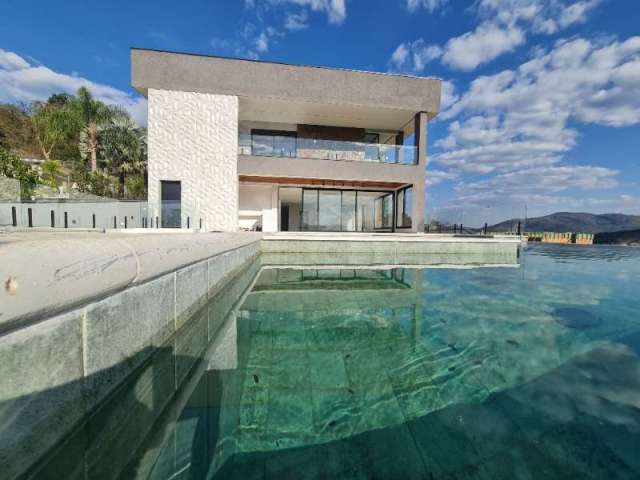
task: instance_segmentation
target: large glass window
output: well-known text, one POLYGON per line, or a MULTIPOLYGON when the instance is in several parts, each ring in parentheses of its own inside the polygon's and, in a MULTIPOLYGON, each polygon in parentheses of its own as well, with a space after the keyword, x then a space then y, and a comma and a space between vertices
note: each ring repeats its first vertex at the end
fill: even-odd
POLYGON ((412 216, 413 194, 413 187, 407 187, 398 191, 396 203, 396 227, 401 228, 410 228, 412 225, 412 216))
POLYGON ((320 189, 292 187, 280 187, 280 223, 282 231, 338 231, 348 232, 359 231, 368 232, 393 230, 394 197, 393 192, 380 192, 357 190, 320 189))
POLYGON ((375 200, 375 221, 374 225, 376 230, 391 228, 393 219, 393 194, 389 193, 390 194, 379 195, 375 200))
POLYGON ((318 211, 318 230, 323 231, 341 231, 341 191, 337 190, 319 190, 318 211))
POLYGON ((301 230, 306 231, 318 231, 318 190, 312 189, 303 189, 303 200, 302 215, 301 230))
POLYGON ((286 131, 262 130, 254 129, 251 133, 251 155, 261 156, 296 157, 296 132, 286 131))
POLYGON ((342 191, 341 216, 341 231, 356 231, 356 191, 342 191))

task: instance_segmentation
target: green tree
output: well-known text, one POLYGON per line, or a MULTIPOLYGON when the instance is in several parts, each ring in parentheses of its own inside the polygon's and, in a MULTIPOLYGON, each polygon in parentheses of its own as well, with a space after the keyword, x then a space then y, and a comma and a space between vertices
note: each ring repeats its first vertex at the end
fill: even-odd
POLYGON ((41 164, 42 172, 42 178, 44 182, 48 185, 53 188, 58 188, 59 184, 58 178, 61 173, 61 165, 59 161, 55 160, 46 160, 41 164))
POLYGON ((33 191, 40 179, 38 172, 16 155, 3 148, 0 148, 0 175, 16 179, 20 181, 21 193, 23 197, 29 197, 33 191))
POLYGON ((143 175, 146 168, 146 130, 137 126, 129 116, 122 116, 112 120, 108 125, 100 130, 100 156, 105 160, 108 173, 118 179, 118 196, 125 197, 126 180, 128 176, 143 175))
POLYGON ((80 152, 83 158, 90 160, 91 171, 94 172, 98 169, 98 154, 100 137, 99 136, 101 128, 106 126, 113 120, 127 117, 127 113, 117 107, 107 105, 100 101, 94 98, 87 88, 81 87, 78 91, 74 101, 74 108, 82 126, 80 134, 80 152))
POLYGON ((45 159, 50 160, 53 149, 61 143, 78 129, 78 119, 69 103, 62 103, 55 101, 50 103, 35 102, 33 106, 33 113, 31 118, 35 133, 36 140, 45 159))

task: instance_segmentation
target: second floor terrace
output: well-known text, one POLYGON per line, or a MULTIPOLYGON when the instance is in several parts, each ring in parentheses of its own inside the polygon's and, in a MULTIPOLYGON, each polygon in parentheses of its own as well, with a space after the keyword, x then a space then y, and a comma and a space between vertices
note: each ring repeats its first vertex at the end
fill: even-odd
POLYGON ((413 131, 413 121, 398 130, 378 130, 361 128, 308 125, 301 124, 297 125, 255 122, 240 122, 238 143, 240 155, 253 156, 348 161, 382 163, 387 164, 414 165, 418 163, 418 152, 413 131))

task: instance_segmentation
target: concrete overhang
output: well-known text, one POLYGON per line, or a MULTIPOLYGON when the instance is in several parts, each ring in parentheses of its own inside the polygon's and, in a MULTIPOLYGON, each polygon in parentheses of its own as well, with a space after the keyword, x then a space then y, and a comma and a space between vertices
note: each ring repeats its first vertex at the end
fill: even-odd
POLYGON ((235 95, 240 98, 240 120, 269 121, 341 126, 359 126, 365 128, 398 129, 418 112, 426 112, 429 118, 434 117, 440 110, 441 83, 438 79, 319 67, 290 65, 278 63, 140 49, 131 49, 132 85, 146 97, 148 89, 173 90, 216 94, 235 95))

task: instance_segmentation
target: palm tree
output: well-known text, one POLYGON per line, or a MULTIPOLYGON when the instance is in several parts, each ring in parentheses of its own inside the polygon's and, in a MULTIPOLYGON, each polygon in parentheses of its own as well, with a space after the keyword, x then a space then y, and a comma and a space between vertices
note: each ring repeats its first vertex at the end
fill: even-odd
POLYGON ((83 126, 80 135, 80 151, 83 158, 90 157, 91 171, 94 172, 97 170, 97 160, 99 145, 99 130, 104 126, 114 119, 126 116, 126 112, 117 107, 107 105, 100 101, 95 99, 86 87, 81 87, 78 91, 74 103, 75 110, 83 126))
POLYGON ((146 129, 138 127, 136 123, 126 115, 112 119, 109 124, 99 129, 100 144, 99 149, 100 155, 106 162, 107 169, 110 174, 118 178, 118 192, 120 197, 124 197, 126 179, 128 175, 145 173, 147 148, 146 135, 146 129))

